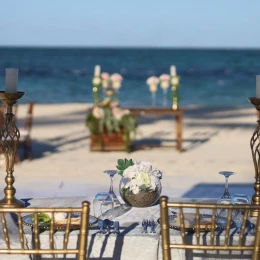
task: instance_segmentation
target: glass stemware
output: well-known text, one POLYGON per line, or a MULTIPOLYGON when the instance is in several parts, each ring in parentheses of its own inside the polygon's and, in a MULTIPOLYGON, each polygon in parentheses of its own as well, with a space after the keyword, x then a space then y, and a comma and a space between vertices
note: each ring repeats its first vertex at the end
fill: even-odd
POLYGON ((93 202, 93 208, 95 217, 102 219, 107 218, 111 220, 115 217, 114 212, 116 207, 120 206, 121 204, 118 199, 113 190, 113 179, 114 175, 119 171, 116 170, 105 170, 104 173, 108 174, 110 177, 110 187, 108 192, 100 192, 94 197, 93 202))
POLYGON ((163 107, 167 107, 167 89, 163 89, 163 107))
MULTIPOLYGON (((223 175, 225 178, 225 189, 223 195, 218 199, 217 204, 231 204, 232 202, 231 203, 232 198, 228 190, 228 180, 230 176, 235 174, 235 172, 227 171, 220 171, 219 174, 223 175)), ((228 210, 226 209, 220 209, 222 210, 217 210, 217 216, 216 221, 217 225, 222 226, 226 226, 227 222, 228 214, 228 210)), ((232 212, 232 216, 233 218, 236 214, 236 212, 232 212)))
POLYGON ((113 190, 113 179, 116 173, 117 175, 118 171, 116 170, 105 170, 104 173, 108 174, 110 177, 110 185, 109 192, 111 195, 113 199, 114 203, 114 207, 119 206, 120 206, 121 203, 119 201, 113 190))
POLYGON ((235 174, 235 172, 227 171, 220 171, 219 174, 222 174, 225 178, 225 189, 223 195, 218 199, 217 204, 230 204, 231 202, 232 197, 231 196, 228 190, 228 180, 230 176, 235 174))
MULTIPOLYGON (((232 198, 232 204, 235 205, 239 205, 244 204, 248 205, 251 204, 251 203, 248 196, 244 194, 235 194, 232 198)), ((236 214, 233 219, 236 225, 237 229, 237 233, 240 233, 241 228, 245 212, 243 209, 239 209, 235 210, 236 214)))

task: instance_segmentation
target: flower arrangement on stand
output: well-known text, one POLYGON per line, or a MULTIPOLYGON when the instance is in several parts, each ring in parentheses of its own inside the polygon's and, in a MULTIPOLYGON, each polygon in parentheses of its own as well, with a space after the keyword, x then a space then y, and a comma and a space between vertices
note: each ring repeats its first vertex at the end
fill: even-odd
POLYGON ((166 74, 162 74, 159 78, 160 79, 160 83, 161 87, 163 90, 163 106, 165 106, 166 108, 167 104, 167 93, 170 83, 170 75, 166 74))
POLYGON ((100 92, 102 89, 102 81, 100 75, 100 73, 101 69, 99 65, 96 65, 94 71, 94 76, 92 80, 93 87, 92 92, 93 90, 93 96, 95 103, 98 103, 100 99, 100 92))
POLYGON ((119 171, 119 173, 122 177, 119 186, 120 194, 125 203, 133 207, 147 207, 151 206, 159 199, 162 189, 160 180, 162 177, 162 173, 159 169, 154 168, 150 162, 141 161, 137 162, 133 162, 131 158, 130 160, 124 159, 119 159, 116 166, 119 171))
POLYGON ((171 66, 170 71, 171 71, 171 75, 172 97, 173 104, 172 105, 172 109, 175 110, 179 108, 179 99, 178 90, 180 83, 179 85, 180 78, 181 77, 176 74, 176 68, 175 66, 171 66))
POLYGON ((121 108, 117 99, 107 97, 98 103, 96 103, 92 109, 88 112, 86 119, 86 125, 89 129, 91 134, 91 145, 100 148, 92 148, 99 150, 125 150, 129 151, 131 143, 135 136, 137 124, 137 119, 131 114, 129 110, 121 108), (123 144, 118 141, 122 140, 123 144))
POLYGON ((116 73, 114 73, 110 76, 111 84, 112 82, 112 87, 118 92, 121 87, 121 83, 123 79, 123 78, 120 74, 116 73))
POLYGON ((174 110, 178 109, 179 105, 179 100, 178 89, 180 85, 180 78, 181 77, 176 74, 176 68, 175 66, 171 66, 170 71, 170 75, 166 74, 162 74, 158 79, 156 76, 152 76, 148 78, 146 82, 149 87, 149 89, 152 94, 152 106, 156 106, 156 97, 157 87, 159 83, 163 91, 163 106, 166 107, 167 105, 167 92, 170 85, 171 85, 172 95, 171 93, 172 105, 172 109, 174 110))
POLYGON ((158 77, 154 76, 152 76, 148 78, 146 82, 149 87, 149 89, 152 94, 152 105, 155 106, 156 104, 156 97, 157 87, 159 83, 159 81, 158 77))

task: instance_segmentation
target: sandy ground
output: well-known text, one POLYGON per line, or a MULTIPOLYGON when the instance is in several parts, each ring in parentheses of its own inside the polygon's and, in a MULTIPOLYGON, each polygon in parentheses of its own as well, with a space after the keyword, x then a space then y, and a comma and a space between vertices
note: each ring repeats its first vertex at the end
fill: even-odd
MULTIPOLYGON (((184 152, 180 153, 175 148, 157 148, 135 151, 131 153, 121 152, 89 152, 89 133, 85 125, 85 120, 87 109, 90 105, 80 104, 44 105, 36 104, 34 108, 34 119, 32 131, 33 147, 33 161, 23 160, 23 150, 19 150, 22 160, 20 164, 15 165, 15 184, 18 198, 41 197, 54 197, 84 195, 93 195, 100 191, 107 191, 109 187, 109 177, 104 174, 102 170, 115 169, 117 159, 122 158, 150 161, 164 173, 162 181, 163 189, 162 194, 180 197, 218 197, 224 192, 224 177, 217 173, 221 170, 228 170, 236 172, 236 175, 230 177, 230 193, 246 193, 251 196, 253 194, 254 170, 249 142, 256 125, 257 118, 254 108, 248 107, 230 108, 226 107, 212 108, 192 106, 186 109, 184 114, 183 141, 184 152)), ((148 116, 140 120, 138 129, 137 140, 153 139, 166 145, 175 143, 176 136, 175 127, 175 120, 169 117, 148 116)), ((19 105, 17 115, 19 128, 22 129, 26 109, 26 105, 19 105)), ((4 188, 5 169, 1 167, 0 172, 0 191, 4 188)), ((114 181, 114 189, 118 195, 119 176, 115 176, 114 181)))

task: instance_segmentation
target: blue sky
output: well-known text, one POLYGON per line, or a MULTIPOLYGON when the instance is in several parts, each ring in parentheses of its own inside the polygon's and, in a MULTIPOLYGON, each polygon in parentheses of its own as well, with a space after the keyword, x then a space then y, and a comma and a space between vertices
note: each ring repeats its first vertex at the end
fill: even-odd
POLYGON ((159 47, 199 47, 260 48, 260 0, 146 0, 47 0, 43 1, 27 0, 0 0, 0 46, 92 46, 159 47))

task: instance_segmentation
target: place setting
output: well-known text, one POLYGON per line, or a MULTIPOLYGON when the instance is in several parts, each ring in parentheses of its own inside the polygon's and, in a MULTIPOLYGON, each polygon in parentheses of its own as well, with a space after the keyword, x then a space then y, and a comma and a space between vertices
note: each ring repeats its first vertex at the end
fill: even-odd
MULTIPOLYGON (((237 208, 232 209, 230 217, 229 216, 229 210, 225 208, 215 210, 213 209, 203 208, 203 204, 198 213, 194 212, 190 209, 184 207, 181 212, 176 210, 171 209, 169 212, 169 228, 181 231, 182 227, 186 232, 197 232, 198 229, 201 232, 219 231, 223 231, 227 229, 235 229, 237 234, 240 234, 243 223, 248 234, 254 234, 256 231, 254 223, 250 222, 249 212, 246 213, 245 210, 237 208)), ((251 205, 251 202, 249 198, 246 194, 238 194, 230 195, 228 188, 228 183, 229 177, 235 174, 235 172, 227 171, 221 171, 218 173, 225 177, 225 186, 224 193, 218 199, 216 203, 218 205, 251 205)), ((161 221, 159 217, 158 222, 159 224, 161 221)))

